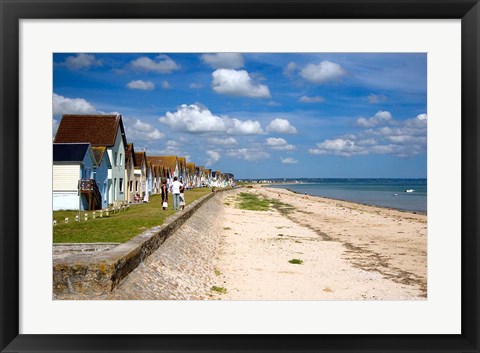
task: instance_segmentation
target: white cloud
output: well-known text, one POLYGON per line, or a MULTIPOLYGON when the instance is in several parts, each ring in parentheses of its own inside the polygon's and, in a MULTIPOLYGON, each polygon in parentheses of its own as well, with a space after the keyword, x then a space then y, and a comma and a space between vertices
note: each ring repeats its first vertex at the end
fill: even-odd
POLYGON ((377 94, 370 94, 367 99, 369 104, 377 104, 386 102, 388 100, 386 96, 381 94, 375 95, 377 94))
MULTIPOLYGON (((232 125, 227 129, 227 133, 232 134, 250 135, 254 135, 263 133, 261 126, 261 124, 257 121, 248 120, 244 121, 234 118, 227 120, 227 125, 232 125)), ((228 119, 225 116, 224 119, 228 119)))
POLYGON ((214 91, 220 94, 235 96, 243 96, 253 98, 270 98, 270 92, 268 86, 253 82, 248 72, 244 70, 218 69, 212 73, 212 87, 214 91))
POLYGON ((323 97, 319 96, 311 96, 313 97, 306 96, 302 96, 299 100, 299 102, 306 103, 317 103, 324 102, 325 100, 323 97))
POLYGON ((138 119, 135 119, 135 122, 132 124, 128 124, 129 120, 124 118, 125 122, 125 129, 126 135, 129 141, 141 141, 158 140, 164 137, 165 135, 157 129, 153 127, 153 126, 138 119))
POLYGON ((320 143, 317 143, 316 147, 309 150, 310 154, 327 155, 335 155, 348 157, 354 155, 377 154, 391 154, 400 157, 409 157, 414 156, 425 151, 427 146, 427 122, 428 118, 426 114, 419 114, 414 118, 403 120, 395 120, 389 112, 378 112, 374 117, 362 120, 357 125, 365 129, 354 135, 352 134, 334 139, 328 139, 320 143))
POLYGON ((321 143, 317 143, 316 148, 311 149, 308 151, 312 154, 330 154, 342 156, 350 156, 354 154, 364 154, 365 151, 364 148, 355 145, 355 141, 350 140, 346 139, 337 138, 332 140, 328 139, 321 143))
POLYGON ((164 116, 159 119, 160 122, 169 126, 174 130, 194 133, 217 132, 224 132, 230 134, 251 135, 264 133, 259 122, 248 120, 244 121, 226 116, 216 116, 208 109, 197 104, 188 105, 184 104, 179 107, 177 111, 172 113, 168 111, 164 116))
POLYGON ((295 149, 295 146, 288 144, 288 143, 285 139, 281 138, 275 138, 271 137, 266 139, 266 146, 267 146, 272 149, 277 150, 281 150, 290 151, 295 149))
POLYGON ((161 82, 162 89, 163 89, 167 90, 171 88, 171 86, 169 82, 165 80, 161 82))
POLYGON ((230 145, 236 145, 237 143, 236 139, 232 137, 223 137, 221 138, 217 137, 213 137, 207 139, 208 142, 215 145, 225 145, 223 146, 230 145))
POLYGON ((361 127, 367 128, 368 127, 373 127, 378 125, 383 124, 389 123, 392 119, 391 113, 387 111, 379 111, 372 117, 368 118, 364 118, 362 117, 357 120, 356 124, 361 127))
POLYGON ((210 150, 206 151, 208 157, 205 162, 205 166, 207 166, 208 167, 213 165, 221 159, 221 154, 216 151, 210 150))
POLYGON ((292 77, 297 70, 298 68, 297 64, 294 62, 290 62, 290 63, 286 65, 283 72, 285 76, 290 77, 292 77))
POLYGON ((292 134, 296 134, 297 132, 296 128, 290 124, 290 122, 286 119, 277 118, 273 120, 272 120, 266 128, 267 132, 274 133, 292 134))
POLYGON ((203 85, 199 83, 191 83, 189 86, 189 88, 194 89, 198 89, 203 88, 203 85))
POLYGON ((53 116, 60 116, 66 114, 94 114, 98 113, 96 108, 86 100, 82 98, 67 98, 53 93, 53 116))
POLYGON ((127 85, 127 87, 131 89, 148 90, 153 90, 155 87, 154 83, 153 83, 149 81, 136 80, 129 82, 127 85))
POLYGON ((301 77, 308 81, 315 84, 319 84, 338 81, 346 75, 346 71, 339 64, 328 61, 323 61, 318 64, 309 64, 303 68, 300 72, 301 77))
POLYGON ((203 54, 201 57, 202 61, 210 66, 215 69, 222 69, 220 68, 229 69, 237 69, 243 67, 244 63, 242 55, 239 53, 217 53, 213 54, 203 54))
POLYGON ((270 154, 264 151, 258 149, 252 148, 242 148, 240 149, 233 149, 228 151, 228 156, 239 159, 243 159, 249 161, 256 161, 269 158, 270 154))
POLYGON ((69 56, 65 58, 65 62, 62 64, 64 65, 70 69, 74 70, 87 69, 94 66, 101 66, 102 62, 101 61, 96 59, 94 55, 90 54, 80 53, 75 56, 69 56))
POLYGON ((295 164, 299 162, 293 158, 289 157, 290 158, 281 158, 281 162, 285 164, 295 164))
POLYGON ((165 55, 160 54, 153 60, 148 57, 143 56, 138 58, 131 62, 131 66, 135 69, 146 71, 151 71, 163 74, 170 73, 176 70, 180 70, 180 65, 179 65, 169 57, 165 55))

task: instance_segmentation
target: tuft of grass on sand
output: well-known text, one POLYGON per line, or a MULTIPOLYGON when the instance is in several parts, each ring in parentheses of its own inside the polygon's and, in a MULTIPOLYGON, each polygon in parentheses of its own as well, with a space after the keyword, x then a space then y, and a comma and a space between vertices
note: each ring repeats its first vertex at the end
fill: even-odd
POLYGON ((213 286, 212 286, 211 290, 216 292, 220 294, 225 294, 227 293, 227 289, 223 287, 213 286))
POLYGON ((240 209, 258 211, 265 211, 269 210, 270 206, 270 204, 268 200, 264 199, 260 199, 258 196, 251 193, 247 193, 241 192, 237 197, 238 206, 240 209))
POLYGON ((221 275, 221 271, 216 268, 215 267, 214 272, 216 276, 220 276, 221 275))
MULTIPOLYGON (((57 220, 57 224, 53 228, 53 243, 84 243, 105 242, 122 243, 127 241, 141 233, 146 229, 163 224, 165 220, 176 212, 172 208, 172 201, 169 197, 169 208, 162 211, 160 195, 153 195, 149 198, 149 202, 144 204, 131 204, 128 210, 116 213, 110 212, 108 218, 104 212, 102 219, 99 216, 99 211, 96 211, 96 218, 92 220, 92 211, 80 211, 80 222, 75 222, 75 215, 78 215, 78 211, 53 211, 53 220, 57 220), (88 221, 84 221, 84 214, 88 212, 88 221), (64 221, 65 217, 69 217, 69 223, 65 225, 64 221)), ((185 195, 188 204, 211 192, 209 188, 197 188, 199 189, 188 190, 185 195)))
POLYGON ((288 261, 289 263, 294 264, 303 264, 303 261, 299 259, 292 259, 288 261))

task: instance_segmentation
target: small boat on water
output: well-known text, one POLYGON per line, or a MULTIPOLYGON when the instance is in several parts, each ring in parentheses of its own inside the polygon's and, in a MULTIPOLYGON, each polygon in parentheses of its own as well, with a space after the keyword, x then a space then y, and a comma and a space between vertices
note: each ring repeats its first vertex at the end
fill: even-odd
POLYGON ((410 193, 414 192, 416 190, 412 189, 406 189, 405 192, 410 193))

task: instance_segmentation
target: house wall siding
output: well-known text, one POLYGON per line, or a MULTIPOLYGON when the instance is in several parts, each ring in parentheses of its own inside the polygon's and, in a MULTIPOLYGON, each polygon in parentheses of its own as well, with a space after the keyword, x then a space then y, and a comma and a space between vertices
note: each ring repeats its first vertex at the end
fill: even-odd
POLYGON ((53 165, 53 191, 73 191, 77 192, 78 182, 81 176, 80 165, 53 165))

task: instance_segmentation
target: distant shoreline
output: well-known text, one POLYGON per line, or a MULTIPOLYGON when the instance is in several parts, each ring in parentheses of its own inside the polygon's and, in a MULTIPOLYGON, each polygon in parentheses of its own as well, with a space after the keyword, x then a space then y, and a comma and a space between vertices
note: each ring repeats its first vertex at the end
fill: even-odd
MULTIPOLYGON (((315 195, 311 194, 307 194, 307 196, 312 197, 321 198, 336 201, 340 201, 360 205, 365 206, 376 207, 389 210, 393 210, 408 213, 423 215, 427 216, 427 212, 421 211, 416 211, 408 210, 397 208, 378 205, 370 204, 343 199, 324 196, 315 195)), ((274 183, 276 184, 261 185, 261 187, 266 187, 266 188, 274 186, 283 185, 287 186, 296 183, 274 183)), ((300 195, 305 195, 301 193, 293 190, 287 187, 281 188, 275 187, 275 189, 282 189, 287 190, 295 194, 300 195)), ((314 183, 301 183, 304 184, 316 184, 314 183)))

